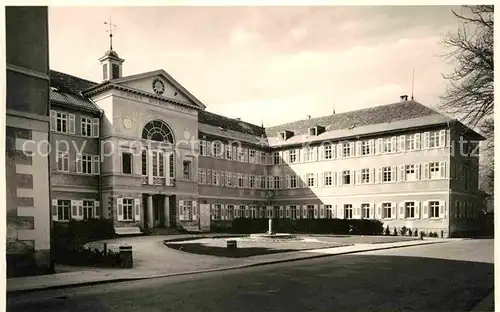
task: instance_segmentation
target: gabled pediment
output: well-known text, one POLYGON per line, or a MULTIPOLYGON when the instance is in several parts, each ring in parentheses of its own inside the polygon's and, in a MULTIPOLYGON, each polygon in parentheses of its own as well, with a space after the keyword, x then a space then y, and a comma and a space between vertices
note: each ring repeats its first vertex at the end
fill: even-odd
POLYGON ((111 85, 117 86, 143 93, 148 93, 156 97, 161 97, 172 100, 176 102, 187 103, 194 107, 198 107, 200 109, 205 109, 205 105, 187 90, 164 70, 157 70, 149 72, 133 75, 111 80, 93 88, 97 90, 100 86, 111 85))

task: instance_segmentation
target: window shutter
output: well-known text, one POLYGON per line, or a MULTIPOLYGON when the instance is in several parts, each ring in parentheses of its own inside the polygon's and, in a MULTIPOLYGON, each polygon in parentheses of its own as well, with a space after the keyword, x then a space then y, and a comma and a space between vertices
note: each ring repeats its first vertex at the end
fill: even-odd
POLYGON ((362 174, 361 176, 362 169, 358 169, 357 171, 356 169, 356 180, 355 178, 356 184, 362 184, 362 174))
POLYGON ((441 201, 439 202, 440 206, 439 217, 442 218, 446 218, 446 201, 441 201))
POLYGON ((339 159, 343 157, 343 147, 341 143, 339 143, 336 145, 337 149, 336 147, 337 154, 337 158, 339 159))
POLYGON ((192 201, 192 220, 197 220, 198 218, 198 210, 197 201, 192 201))
POLYGON ((362 141, 357 141, 356 144, 356 156, 361 156, 362 154, 361 150, 362 148, 362 141))
POLYGON ((406 180, 406 172, 405 165, 400 165, 400 167, 398 168, 400 168, 398 177, 398 181, 401 182, 406 180))
POLYGON ((396 182, 397 170, 397 166, 392 166, 391 169, 391 182, 396 182))
POLYGON ((350 184, 353 185, 354 185, 356 181, 355 180, 355 170, 350 170, 350 177, 351 179, 350 184))
POLYGON ((81 221, 83 218, 83 200, 79 200, 78 203, 78 216, 81 221))
POLYGON ((429 163, 425 163, 424 165, 423 180, 428 180, 430 177, 429 167, 429 163))
POLYGON ((343 185, 343 172, 341 171, 337 173, 337 185, 339 186, 343 185))
POLYGON ((422 144, 423 142, 422 146, 423 145, 422 149, 428 149, 429 147, 430 136, 430 132, 425 132, 423 133, 423 137, 422 144))
POLYGON ((94 138, 99 138, 99 118, 93 118, 92 123, 92 133, 94 138))
POLYGON ((381 210, 382 208, 380 203, 375 206, 377 207, 373 206, 376 208, 375 211, 375 218, 377 219, 381 219, 382 215, 381 210))
POLYGON ((398 147, 398 151, 400 152, 404 152, 405 150, 405 144, 406 140, 405 135, 401 135, 399 136, 398 147))
POLYGON ((285 218, 288 218, 286 219, 290 218, 290 208, 289 206, 285 206, 285 218))
POLYGON ((377 154, 381 154, 383 151, 383 140, 384 139, 381 138, 377 139, 376 155, 377 154))
POLYGON ((369 216, 370 218, 374 219, 376 218, 375 213, 376 215, 376 210, 375 203, 370 203, 370 207, 369 216))
POLYGON ((421 203, 417 201, 413 202, 415 203, 415 217, 416 219, 420 219, 420 213, 421 207, 420 209, 421 203))
POLYGON ((284 215, 283 211, 284 207, 282 206, 280 206, 279 209, 279 218, 282 219, 283 219, 284 215))
POLYGON ((141 199, 139 198, 134 198, 134 205, 135 217, 134 219, 136 222, 141 220, 141 215, 140 211, 141 205, 141 199))
POLYGON ((423 218, 425 219, 429 218, 428 207, 428 201, 424 201, 423 204, 423 218))
POLYGON ((184 220, 184 202, 183 200, 179 200, 179 205, 178 203, 179 210, 178 208, 179 212, 179 220, 182 221, 184 220))
MULTIPOLYGON (((57 203, 58 203, 57 199, 52 199, 51 203, 53 204, 51 205, 52 211, 52 220, 57 221, 58 219, 58 214, 57 203)), ((51 112, 52 114, 52 111, 51 112)))
POLYGON ((318 155, 319 153, 318 158, 320 160, 324 160, 325 158, 325 149, 324 145, 320 145, 318 149, 318 155))
POLYGON ((405 202, 400 202, 399 205, 399 219, 404 219, 405 217, 405 202))
POLYGON ((94 155, 92 156, 93 166, 92 171, 94 175, 99 175, 100 173, 100 156, 98 155, 94 155))
POLYGON ((415 167, 415 172, 416 180, 421 180, 421 174, 420 170, 421 172, 420 168, 421 168, 420 164, 416 164, 414 165, 415 167))
POLYGON ((78 153, 77 152, 75 161, 76 163, 76 172, 78 173, 82 173, 83 169, 82 166, 83 168, 82 159, 82 155, 78 153))
POLYGON ((415 133, 414 143, 415 147, 414 149, 416 150, 421 149, 421 135, 422 134, 418 133, 416 135, 415 133))
POLYGON ((307 205, 303 205, 302 214, 303 218, 307 218, 307 205))
POLYGON ((215 214, 215 209, 214 204, 210 204, 210 212, 211 220, 212 220, 216 219, 214 218, 215 214))
POLYGON ((356 207, 355 209, 354 207, 355 214, 355 218, 358 219, 362 219, 361 216, 362 218, 361 213, 361 209, 360 207, 356 207))
POLYGON ((392 137, 391 138, 391 152, 396 152, 397 150, 397 138, 398 137, 394 136, 392 137))
POLYGON ((440 177, 444 179, 445 177, 446 179, 446 161, 443 161, 439 162, 439 167, 440 177))
POLYGON ((375 141, 376 140, 373 139, 369 140, 369 145, 370 153, 368 154, 373 155, 375 154, 375 141))
POLYGON ((349 155, 350 157, 355 156, 355 143, 353 142, 349 142, 349 147, 350 153, 349 155))
POLYGON ((69 134, 75 134, 75 116, 76 115, 72 114, 67 115, 69 116, 68 121, 69 125, 68 126, 68 130, 69 134))
POLYGON ((382 183, 383 181, 382 168, 380 167, 378 168, 377 169, 377 183, 382 183))
POLYGON ((76 200, 71 200, 71 218, 74 219, 78 219, 78 201, 76 200))
POLYGON ((319 217, 320 219, 324 219, 325 217, 325 209, 324 205, 320 205, 319 208, 319 217))
POLYGON ((336 208, 337 212, 338 219, 344 219, 344 208, 341 204, 337 209, 336 208))
POLYGON ((314 205, 314 219, 318 219, 319 217, 318 205, 314 205))
POLYGON ((56 129, 56 119, 57 113, 55 111, 51 110, 50 113, 50 130, 52 131, 56 131, 57 127, 56 129))
POLYGON ((397 209, 396 204, 397 203, 393 202, 391 204, 391 219, 395 219, 397 218, 396 213, 397 215, 397 209))
POLYGON ((446 145, 446 130, 440 130, 439 133, 439 147, 445 147, 446 145))
MULTIPOLYGON (((163 153, 164 170, 165 174, 165 184, 166 186, 170 186, 171 185, 170 172, 170 157, 171 153, 164 152, 160 152, 163 153)), ((175 162, 175 157, 174 160, 175 162)))
POLYGON ((117 197, 117 221, 123 221, 123 198, 119 197, 118 199, 117 197))
POLYGON ((370 173, 369 178, 369 182, 371 183, 375 183, 375 168, 370 168, 369 171, 370 173))
POLYGON ((100 201, 94 201, 94 216, 96 219, 100 219, 101 214, 100 209, 100 201))
POLYGON ((445 130, 445 137, 446 135, 445 143, 447 147, 450 147, 451 145, 451 138, 450 129, 446 129, 448 130, 445 130))
POLYGON ((287 150, 283 152, 283 156, 282 163, 285 164, 289 163, 290 156, 289 155, 290 152, 287 150))

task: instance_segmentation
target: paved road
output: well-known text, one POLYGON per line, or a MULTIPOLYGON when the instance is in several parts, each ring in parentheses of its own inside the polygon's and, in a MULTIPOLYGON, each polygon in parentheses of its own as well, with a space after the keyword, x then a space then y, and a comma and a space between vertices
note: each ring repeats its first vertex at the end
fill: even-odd
POLYGON ((493 240, 468 240, 464 241, 339 256, 222 272, 93 286, 61 290, 44 291, 18 295, 9 295, 7 299, 7 311, 144 311, 150 312, 161 311, 301 311, 468 311, 480 300, 491 292, 493 287, 493 240))

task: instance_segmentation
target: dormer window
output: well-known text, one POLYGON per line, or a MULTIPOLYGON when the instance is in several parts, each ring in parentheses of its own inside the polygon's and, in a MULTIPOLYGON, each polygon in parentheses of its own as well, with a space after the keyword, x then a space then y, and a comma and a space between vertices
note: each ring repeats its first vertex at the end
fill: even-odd
POLYGON ((325 132, 325 127, 317 125, 308 129, 308 134, 311 136, 317 136, 325 132))
POLYGON ((291 131, 286 130, 279 132, 279 136, 282 140, 286 140, 292 137, 295 134, 291 131))

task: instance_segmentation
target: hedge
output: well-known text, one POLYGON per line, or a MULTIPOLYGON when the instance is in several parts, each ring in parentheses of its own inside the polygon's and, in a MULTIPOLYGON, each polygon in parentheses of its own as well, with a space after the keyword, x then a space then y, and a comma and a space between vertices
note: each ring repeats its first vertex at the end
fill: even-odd
MULTIPOLYGON (((299 219, 295 220, 289 219, 280 219, 274 218, 272 222, 272 228, 274 232, 285 233, 327 234, 346 234, 369 235, 377 235, 383 233, 383 223, 378 220, 354 219, 299 219)), ((231 221, 220 221, 212 224, 211 227, 212 232, 223 233, 242 234, 263 233, 268 231, 268 219, 256 219, 238 218, 231 221)))

